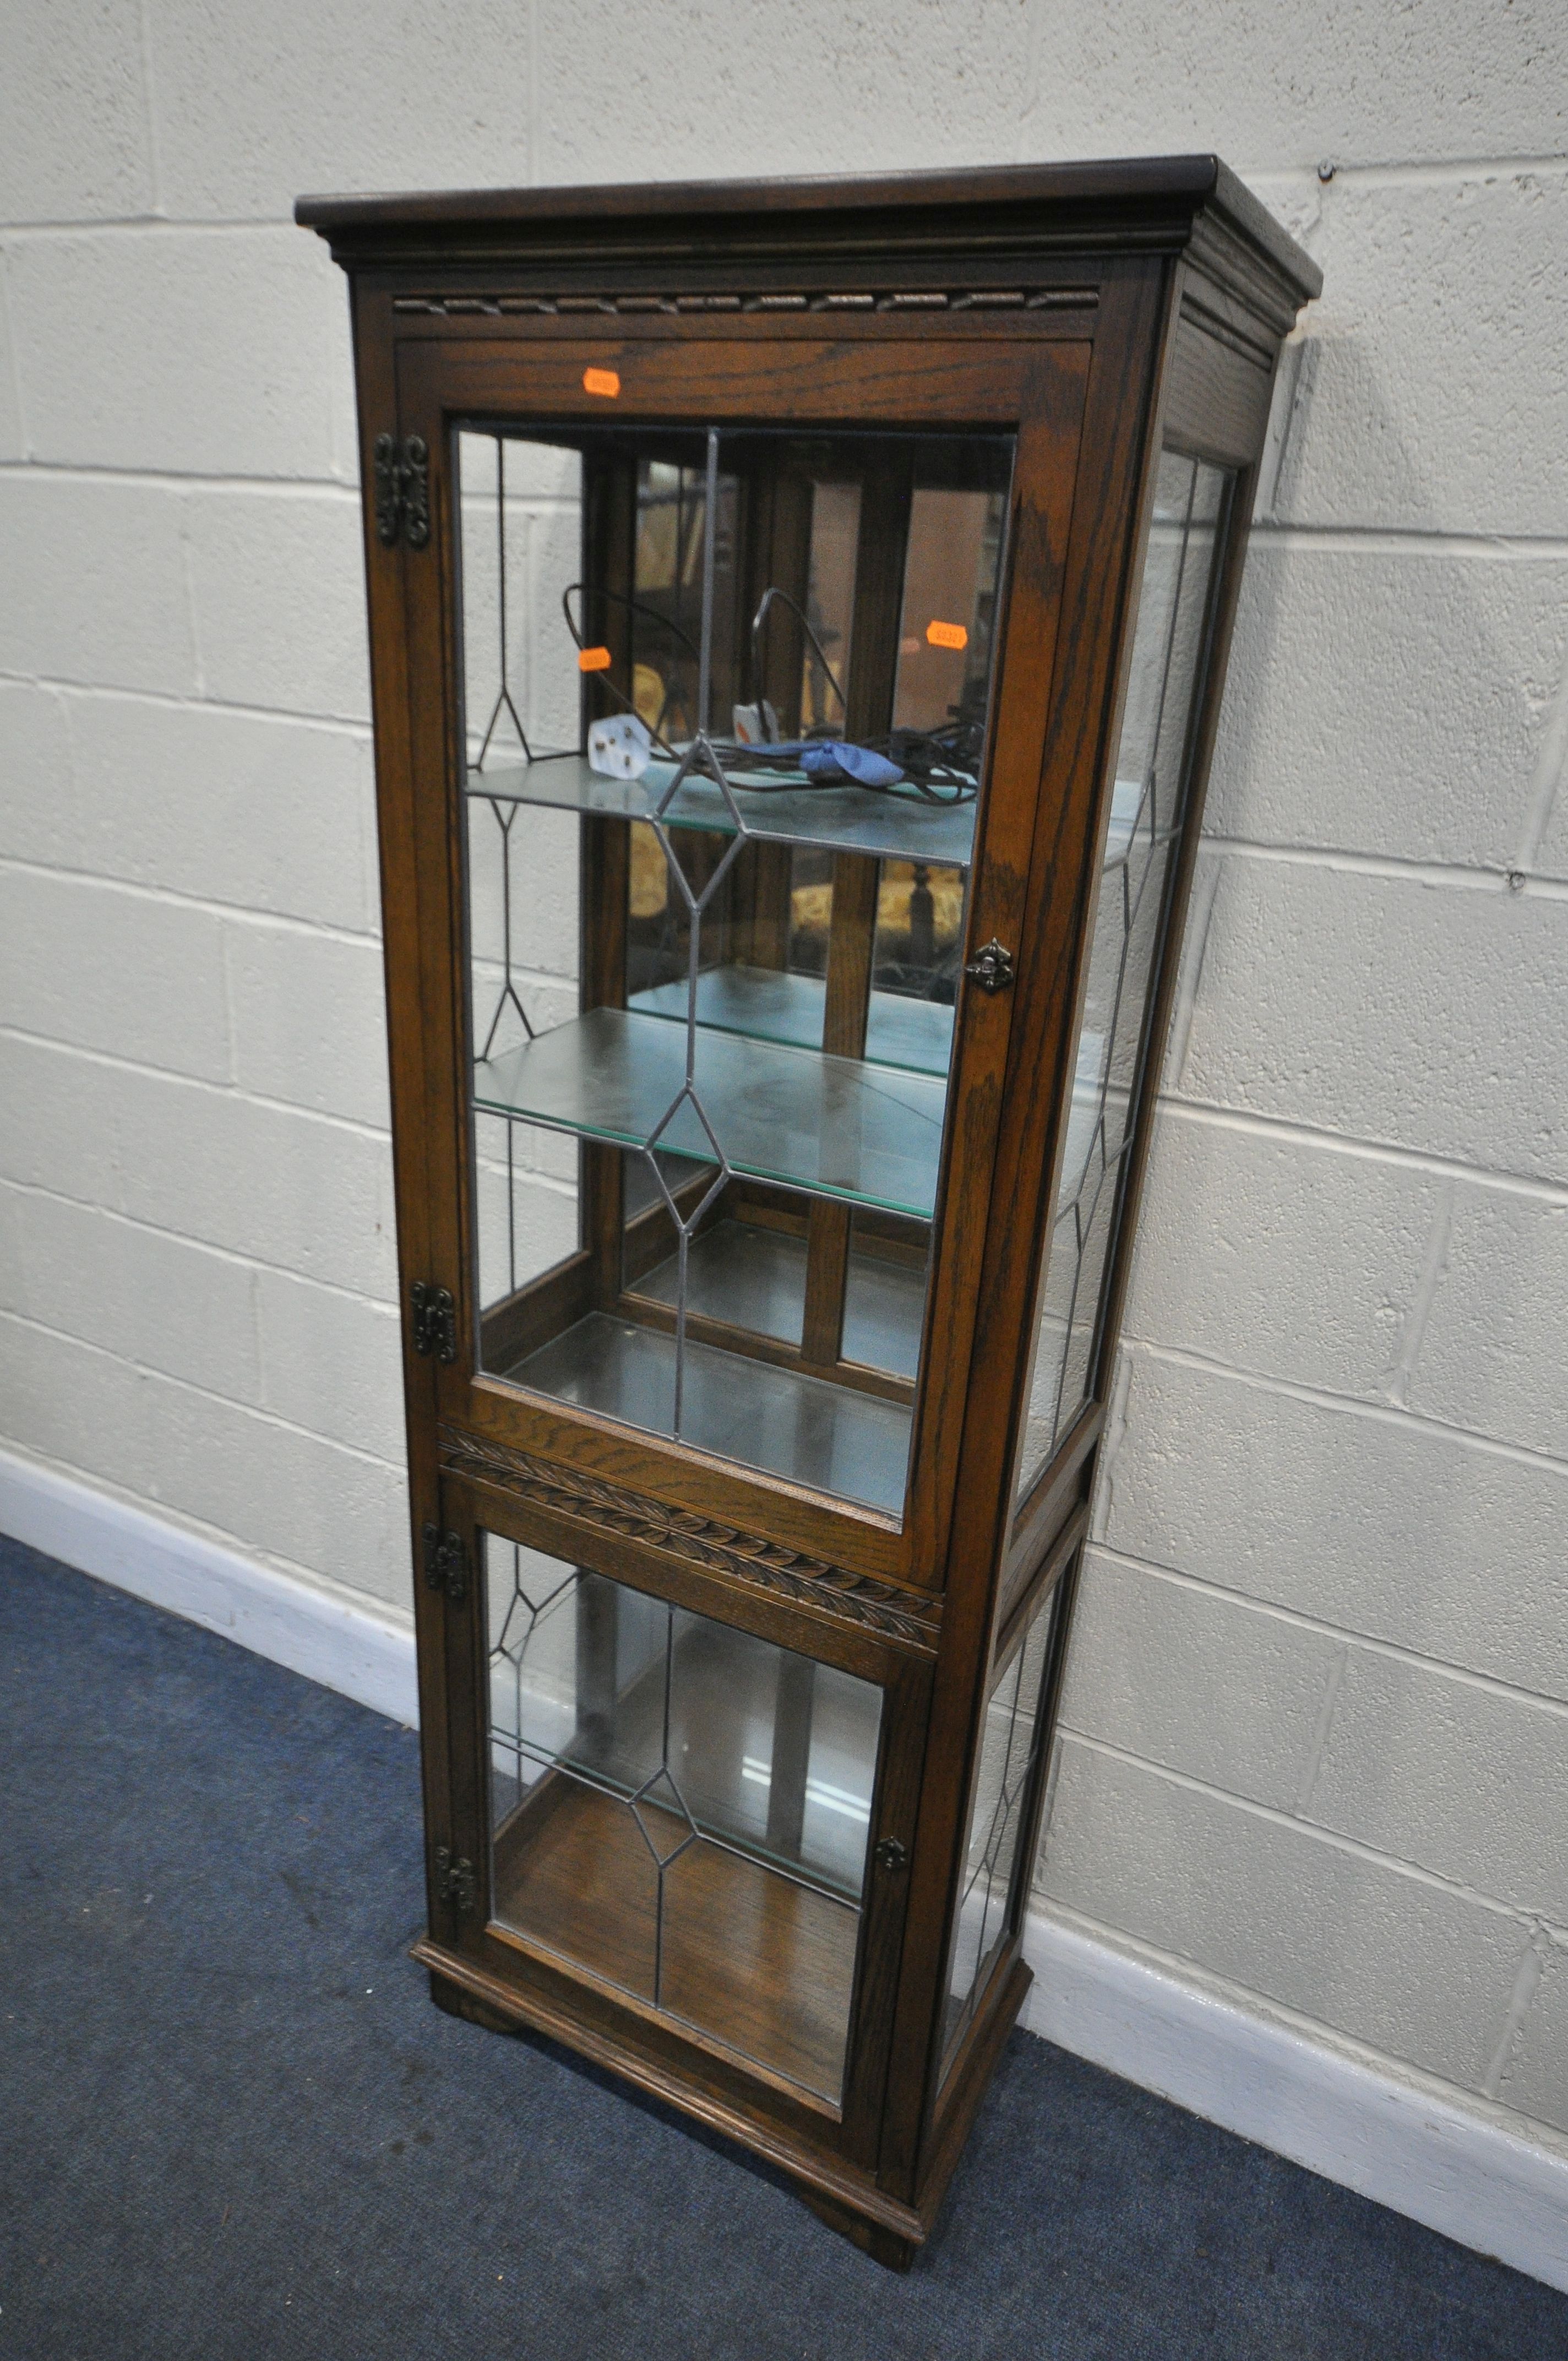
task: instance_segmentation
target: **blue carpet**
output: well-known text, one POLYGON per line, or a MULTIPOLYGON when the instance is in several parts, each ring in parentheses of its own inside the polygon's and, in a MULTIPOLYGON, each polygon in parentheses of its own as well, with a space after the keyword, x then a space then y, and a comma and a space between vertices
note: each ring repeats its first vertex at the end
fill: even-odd
POLYGON ((825 2229, 772 2177, 543 2042, 492 2037, 438 2013, 405 1951, 422 1915, 416 1742, 409 1733, 239 1649, 0 1539, 0 2361, 391 2361, 490 2355, 515 2361, 799 2361, 896 2356, 896 2361, 1254 2361, 1568 2356, 1568 2300, 1025 2036, 1014 2034, 931 2243, 906 2279, 882 2271, 825 2229))

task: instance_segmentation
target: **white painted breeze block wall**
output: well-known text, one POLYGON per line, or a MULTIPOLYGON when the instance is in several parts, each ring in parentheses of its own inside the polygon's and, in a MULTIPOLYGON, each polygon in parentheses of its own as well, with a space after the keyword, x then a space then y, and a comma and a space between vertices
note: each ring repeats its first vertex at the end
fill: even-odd
POLYGON ((1568 13, 1558 0, 1413 0, 1407 5, 981 0, 976 7, 462 1, 418 15, 334 0, 260 11, 208 0, 11 0, 0 44, 0 1435, 56 1503, 71 1474, 179 1527, 170 1549, 266 1569, 396 1631, 410 1609, 357 498, 345 289, 318 242, 287 225, 298 191, 911 166, 1215 147, 1308 244, 1328 284, 1288 361, 1245 590, 1056 1775, 1041 1892, 1062 1960, 1080 1938, 1463 2108, 1568 2159, 1568 13))

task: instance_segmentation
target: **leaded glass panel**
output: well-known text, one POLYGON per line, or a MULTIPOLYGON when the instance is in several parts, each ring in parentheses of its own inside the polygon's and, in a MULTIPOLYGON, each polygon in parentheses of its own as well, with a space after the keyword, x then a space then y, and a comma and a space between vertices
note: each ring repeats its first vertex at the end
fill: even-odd
POLYGON ((1036 1750, 1036 1727, 1052 1615, 1042 1607, 997 1678, 987 1704, 964 1853, 957 1915, 950 1950, 944 2031, 944 2060, 950 2061, 964 2027, 972 2017, 1001 1950, 1008 1927, 1014 1876, 1028 1874, 1018 1855, 1036 1750))
POLYGON ((972 846, 988 719, 1012 438, 576 427, 458 434, 470 975, 472 1212, 479 1369, 522 1388, 896 1515, 905 1502, 972 846))
POLYGON ((1190 725, 1206 662, 1216 559, 1232 478, 1219 467, 1168 451, 1161 458, 1140 592, 1129 680, 1101 863, 1099 896, 1067 1113, 1067 1141, 1043 1268, 1017 1487, 1020 1500, 1035 1484, 1089 1394, 1102 1297, 1119 1216, 1120 1190, 1146 1046, 1146 1019, 1159 972, 1170 872, 1187 811, 1190 725))
POLYGON ((880 1689, 846 1673, 516 1543, 484 1537, 488 1624, 493 1918, 501 1926, 727 2048, 832 2102, 842 2091, 883 1701, 880 1689))

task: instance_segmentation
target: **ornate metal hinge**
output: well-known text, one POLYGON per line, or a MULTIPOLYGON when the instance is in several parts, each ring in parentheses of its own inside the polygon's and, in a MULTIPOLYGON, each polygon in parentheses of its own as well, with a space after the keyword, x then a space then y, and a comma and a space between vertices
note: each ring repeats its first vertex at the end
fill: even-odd
POLYGON ((1011 985, 1014 975, 1013 954, 993 937, 981 948, 973 960, 965 963, 963 972, 976 982, 986 994, 993 994, 1011 985))
POLYGON ((477 1886, 473 1864, 466 1858, 455 1859, 449 1847, 444 1844, 435 1850, 436 1892, 438 1899, 452 1905, 461 1915, 472 1910, 477 1899, 477 1886))
POLYGON ((461 1603, 466 1595, 466 1555, 461 1536, 455 1531, 442 1531, 435 1523, 424 1523, 422 1532, 425 1579, 430 1588, 443 1593, 455 1604, 461 1603))
POLYGON ((453 1364, 456 1356, 455 1308, 451 1290, 417 1280, 411 1289, 411 1339, 416 1355, 425 1358, 433 1354, 444 1364, 453 1364))
POLYGON ((379 540, 388 547, 396 544, 400 532, 411 549, 423 548, 429 541, 428 450, 424 438, 412 434, 401 442, 387 432, 377 436, 373 450, 377 529, 379 540))

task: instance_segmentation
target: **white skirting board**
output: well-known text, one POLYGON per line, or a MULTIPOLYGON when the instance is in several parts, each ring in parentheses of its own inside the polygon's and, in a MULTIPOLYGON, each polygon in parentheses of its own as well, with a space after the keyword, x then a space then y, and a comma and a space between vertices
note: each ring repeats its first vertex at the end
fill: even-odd
POLYGON ((1568 2144, 1534 2139, 1462 2101, 1379 2069, 1279 2021, 1258 2014, 1036 1910, 1026 1922, 1025 1955, 1036 1977, 1022 2020, 1029 2030, 1286 2158, 1561 2290, 1568 2290, 1568 2144))
MULTIPOLYGON (((1262 2146, 1556 2287, 1568 2291, 1568 2145, 1532 2140, 1490 2114, 1387 2072, 1146 1961, 1080 1928, 1036 1912, 1028 1919, 1025 1949, 1036 1978, 1023 2021, 1030 2030, 1262 2146)), ((224 1636, 400 1721, 417 1721, 413 1640, 408 1626, 375 1605, 323 1591, 60 1471, 0 1449, 0 1532, 224 1636)))
POLYGON ((400 1722, 415 1726, 418 1717, 414 1644, 411 1625, 370 1601, 325 1591, 71 1476, 0 1449, 0 1532, 219 1634, 400 1722))

